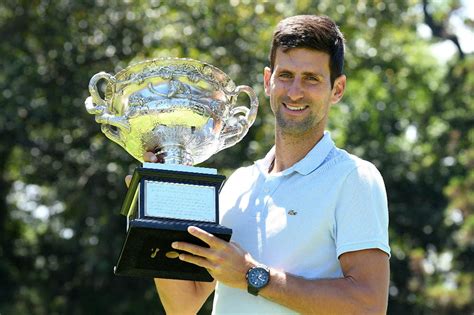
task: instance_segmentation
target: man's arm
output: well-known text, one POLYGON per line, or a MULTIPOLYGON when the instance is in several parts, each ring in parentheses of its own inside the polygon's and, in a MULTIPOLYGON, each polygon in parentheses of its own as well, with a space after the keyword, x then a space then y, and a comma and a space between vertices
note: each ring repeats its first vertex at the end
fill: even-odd
POLYGON ((316 280, 309 280, 270 268, 271 278, 269 285, 261 290, 259 295, 303 314, 385 314, 387 309, 389 277, 389 260, 387 254, 377 249, 370 249, 345 253, 339 257, 344 277, 338 279, 316 280))
POLYGON ((167 315, 180 314, 178 315, 196 314, 213 291, 214 291, 216 282, 203 282, 179 280, 161 279, 155 278, 155 285, 162 304, 165 310, 167 315))
MULTIPOLYGON (((340 260, 343 277, 336 279, 307 279, 299 277, 274 269, 270 266, 271 274, 269 285, 260 291, 261 296, 279 304, 304 314, 385 314, 387 307, 389 276, 389 259, 387 254, 378 249, 367 249, 341 254, 340 260)), ((232 242, 228 243, 196 227, 190 227, 188 231, 208 244, 211 248, 205 248, 192 244, 181 242, 173 243, 173 247, 191 254, 180 254, 179 259, 207 268, 214 278, 229 286, 246 290, 247 286, 245 275, 249 268, 259 264, 237 244, 232 242)))

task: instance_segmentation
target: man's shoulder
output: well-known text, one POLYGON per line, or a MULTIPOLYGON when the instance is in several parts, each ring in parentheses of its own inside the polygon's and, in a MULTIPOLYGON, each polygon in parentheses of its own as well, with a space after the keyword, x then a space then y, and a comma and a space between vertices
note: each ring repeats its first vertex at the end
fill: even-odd
POLYGON ((231 175, 231 177, 239 177, 248 175, 258 170, 254 162, 253 164, 242 166, 233 171, 233 172, 231 175))
POLYGON ((255 170, 256 169, 255 165, 246 166, 240 167, 233 172, 226 180, 219 195, 222 200, 225 200, 226 203, 230 203, 235 202, 236 198, 240 195, 249 190, 252 185, 258 180, 258 175, 256 175, 255 170))
POLYGON ((353 186, 366 185, 373 186, 384 187, 384 181, 382 175, 374 163, 357 156, 349 153, 343 150, 340 150, 343 161, 341 161, 341 166, 343 167, 345 175, 343 180, 346 185, 353 186))
POLYGON ((365 174, 373 174, 380 175, 380 173, 376 166, 373 163, 358 156, 350 153, 342 149, 336 148, 333 156, 332 161, 335 165, 348 174, 352 173, 365 174))
POLYGON ((238 183, 242 184, 242 182, 247 181, 251 178, 253 174, 258 171, 258 170, 255 164, 250 164, 252 165, 242 166, 233 171, 229 177, 227 178, 226 183, 227 187, 230 184, 234 183, 238 183))

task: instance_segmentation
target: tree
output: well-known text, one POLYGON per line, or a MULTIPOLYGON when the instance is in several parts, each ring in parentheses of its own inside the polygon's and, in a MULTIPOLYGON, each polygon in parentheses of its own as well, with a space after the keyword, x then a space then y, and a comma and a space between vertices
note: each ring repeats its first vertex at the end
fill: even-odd
MULTIPOLYGON (((459 2, 376 1, 276 1, 217 0, 137 1, 6 1, 0 3, 0 34, 5 40, 0 43, 0 102, 2 109, 0 120, 0 284, 0 312, 8 314, 100 313, 107 312, 142 314, 156 308, 156 313, 163 313, 151 280, 116 277, 112 273, 124 236, 124 219, 117 214, 125 192, 123 180, 138 164, 121 148, 107 139, 84 107, 89 77, 100 71, 114 73, 131 63, 149 58, 171 56, 199 59, 221 68, 238 84, 252 85, 260 98, 259 117, 242 143, 217 154, 203 164, 228 175, 233 169, 261 157, 271 147, 273 139, 273 119, 262 90, 262 71, 265 66, 273 27, 283 16, 311 12, 325 14, 335 19, 347 39, 346 73, 349 79, 343 103, 332 108, 330 128, 338 145, 375 163, 385 178, 390 203, 391 263, 392 273, 389 314, 447 314, 473 312, 473 201, 470 193, 473 184, 472 115, 473 94, 473 53, 463 51, 455 34, 448 29, 449 17, 459 13, 459 2), (458 53, 444 65, 433 56, 430 44, 448 39, 458 46, 458 53), (423 23, 432 29, 432 38, 421 37, 417 30, 423 23)), ((208 301, 201 313, 209 313, 211 305, 208 301)), ((472 21, 466 18, 464 24, 472 29, 472 21)))

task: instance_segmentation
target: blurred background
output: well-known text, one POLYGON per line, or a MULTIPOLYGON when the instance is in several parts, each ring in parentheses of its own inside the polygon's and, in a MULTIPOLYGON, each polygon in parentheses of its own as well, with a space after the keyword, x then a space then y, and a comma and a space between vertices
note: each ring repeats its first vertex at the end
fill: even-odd
MULTIPOLYGON (((390 204, 391 274, 389 314, 474 314, 474 39, 474 4, 469 0, 361 0, 321 1, 179 0, 172 1, 92 0, 2 0, 0 7, 0 314, 163 314, 152 280, 115 277, 113 271, 125 234, 125 218, 118 214, 126 190, 123 178, 139 164, 120 147, 106 138, 84 107, 90 77, 101 70, 114 74, 131 63, 155 57, 188 57, 211 63, 224 71, 238 84, 248 84, 258 92, 261 105, 256 123, 242 142, 214 156, 202 165, 215 168, 227 176, 235 169, 263 156, 273 143, 273 119, 262 89, 262 70, 266 65, 273 28, 280 19, 294 14, 311 13, 328 15, 338 23, 347 40, 346 72, 349 84, 343 102, 332 108, 329 126, 337 145, 374 163, 384 176, 390 204)), ((199 313, 210 314, 212 297, 199 313)), ((238 102, 249 103, 243 95, 238 102)))

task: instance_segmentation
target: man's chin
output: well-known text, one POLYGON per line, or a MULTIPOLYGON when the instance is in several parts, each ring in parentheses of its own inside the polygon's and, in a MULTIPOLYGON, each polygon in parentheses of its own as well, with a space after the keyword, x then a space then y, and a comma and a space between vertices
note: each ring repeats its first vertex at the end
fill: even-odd
POLYGON ((300 136, 305 134, 311 131, 314 128, 312 128, 306 124, 302 123, 297 124, 293 122, 291 123, 278 124, 277 128, 279 129, 281 133, 288 135, 295 136, 300 136))

